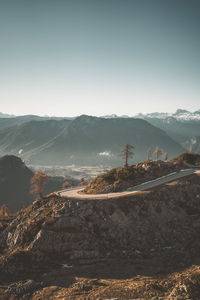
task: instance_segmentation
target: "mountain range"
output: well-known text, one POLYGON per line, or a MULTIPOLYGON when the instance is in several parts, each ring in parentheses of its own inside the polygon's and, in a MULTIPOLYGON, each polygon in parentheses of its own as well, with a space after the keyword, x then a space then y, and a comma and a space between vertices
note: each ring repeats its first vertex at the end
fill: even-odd
POLYGON ((177 109, 175 113, 156 112, 152 113, 143 114, 139 113, 140 114, 135 115, 135 117, 148 118, 158 118, 162 119, 169 118, 173 118, 179 120, 185 121, 192 120, 200 120, 200 110, 199 110, 192 112, 189 111, 184 109, 177 109))
POLYGON ((185 145, 185 142, 199 135, 200 129, 200 120, 196 119, 196 120, 187 119, 189 120, 183 119, 179 119, 172 117, 160 118, 148 117, 146 116, 142 118, 151 124, 163 130, 172 138, 183 146, 185 145))
MULTIPOLYGON (((200 109, 196 111, 192 112, 189 111, 184 109, 177 109, 176 112, 172 113, 164 112, 156 112, 144 114, 140 113, 131 116, 133 118, 143 118, 141 119, 148 118, 158 118, 162 119, 169 118, 169 117, 174 118, 178 120, 188 121, 189 120, 200 120, 200 109)), ((0 113, 0 118, 14 118, 16 122, 27 119, 32 119, 39 120, 37 119, 44 120, 51 119, 55 119, 59 120, 64 118, 65 119, 73 119, 76 117, 65 117, 47 116, 27 115, 17 116, 9 114, 5 114, 1 112, 0 113)), ((109 115, 104 115, 100 117, 105 118, 129 118, 131 117, 128 115, 122 115, 118 116, 117 114, 113 114, 109 115)))
POLYGON ((121 164, 121 160, 119 154, 122 147, 127 143, 133 144, 135 148, 135 161, 145 160, 147 148, 153 149, 158 145, 171 156, 175 156, 184 151, 183 147, 163 131, 159 128, 142 119, 128 118, 103 118, 84 115, 73 119, 46 119, 36 118, 29 120, 26 117, 23 123, 19 116, 15 125, 11 122, 15 122, 17 118, 1 119, 1 121, 5 120, 4 126, 0 127, 0 154, 3 155, 7 154, 18 155, 28 163, 48 165, 61 164, 85 164, 89 165, 98 164, 121 164), (8 127, 8 119, 13 125, 8 127))
POLYGON ((157 145, 171 157, 175 156, 188 149, 192 142, 196 140, 195 151, 199 152, 199 140, 198 138, 200 130, 200 110, 193 113, 179 109, 174 114, 162 113, 155 113, 143 115, 139 113, 136 117, 120 116, 115 115, 100 117, 96 117, 85 115, 73 118, 49 117, 48 116, 42 117, 33 115, 19 116, 0 117, 0 155, 10 154, 19 156, 29 164, 56 165, 66 165, 70 164, 85 165, 103 164, 104 165, 117 165, 121 164, 121 160, 119 156, 120 151, 126 143, 134 144, 134 161, 138 162, 145 159, 147 148, 153 151, 157 145))
MULTIPOLYGON (((187 146, 187 150, 192 138, 192 140, 199 136, 200 128, 200 110, 194 111, 196 112, 191 112, 187 110, 182 109, 178 109, 175 113, 156 112, 152 113, 142 114, 140 113, 135 115, 134 118, 139 118, 147 121, 151 124, 163 130, 172 138, 179 143, 184 147, 187 146)), ((111 115, 109 116, 104 116, 107 118, 117 118, 117 115, 111 115)), ((129 116, 120 116, 124 118, 129 118, 129 116)), ((195 149, 198 147, 194 147, 195 149)))

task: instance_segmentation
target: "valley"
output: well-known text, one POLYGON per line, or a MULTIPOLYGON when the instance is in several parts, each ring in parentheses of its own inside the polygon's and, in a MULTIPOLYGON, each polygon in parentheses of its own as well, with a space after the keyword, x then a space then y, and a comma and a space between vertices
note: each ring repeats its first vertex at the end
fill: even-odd
MULTIPOLYGON (((122 146, 128 142, 134 145, 135 149, 134 159, 136 162, 143 161, 146 157, 146 152, 149 148, 153 152, 157 145, 171 157, 176 156, 185 150, 183 146, 161 129, 140 118, 106 118, 83 115, 73 119, 64 118, 62 119, 29 118, 19 117, 14 125, 8 127, 8 119, 0 119, 2 126, 0 132, 0 155, 12 154, 20 157, 29 165, 54 165, 68 165, 89 166, 102 165, 108 167, 112 167, 120 164, 119 152, 122 146)), ((9 118, 9 123, 12 124, 13 118, 9 118)))
POLYGON ((0 237, 0 300, 19 299, 45 300, 64 299, 157 299, 162 300, 180 299, 197 300, 200 289, 199 281, 200 275, 199 237, 200 229, 199 214, 200 200, 200 156, 198 152, 198 135, 194 138, 193 133, 198 132, 199 120, 183 120, 174 116, 150 116, 141 118, 93 117, 84 115, 76 118, 43 118, 35 116, 19 118, 9 117, 10 122, 2 120, 0 149, 1 154, 10 153, 0 158, 0 171, 1 175, 0 188, 1 196, 0 237), (48 183, 40 195, 30 195, 30 180, 38 170, 48 177, 48 183), (126 166, 124 156, 120 158, 120 150, 127 141, 133 144, 133 158, 128 157, 126 166), (192 146, 190 153, 184 150, 192 146), (157 152, 153 153, 157 146, 157 152))
POLYGON ((89 181, 95 177, 101 174, 106 173, 104 172, 112 167, 110 166, 111 167, 108 166, 107 168, 101 165, 97 166, 90 166, 70 165, 57 166, 59 165, 52 166, 50 165, 48 166, 40 165, 34 164, 36 165, 26 165, 32 170, 38 170, 38 169, 43 171, 50 176, 56 176, 71 177, 77 180, 81 180, 81 178, 84 178, 89 181))
POLYGON ((96 117, 84 115, 74 118, 65 118, 28 116, 0 118, 0 156, 9 154, 19 156, 24 160, 27 165, 53 166, 51 168, 74 165, 78 167, 86 166, 91 167, 97 166, 112 167, 120 165, 119 151, 124 144, 128 142, 134 145, 135 149, 134 161, 139 162, 145 160, 148 148, 153 152, 156 146, 159 146, 163 151, 167 152, 169 157, 174 157, 188 149, 191 145, 198 154, 198 139, 200 128, 200 123, 199 112, 192 113, 182 110, 178 110, 172 115, 155 113, 145 115, 139 114, 134 117, 120 117, 114 116, 96 117))

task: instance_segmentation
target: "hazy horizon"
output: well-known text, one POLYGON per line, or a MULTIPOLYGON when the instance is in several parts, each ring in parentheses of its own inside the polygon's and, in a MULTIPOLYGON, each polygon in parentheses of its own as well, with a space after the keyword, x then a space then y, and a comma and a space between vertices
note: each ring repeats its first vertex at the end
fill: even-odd
MULTIPOLYGON (((145 115, 150 113, 167 114, 175 114, 177 110, 173 111, 163 111, 145 112, 135 112, 137 113, 133 115, 129 114, 119 114, 111 113, 113 114, 95 115, 90 114, 84 113, 86 114, 72 115, 62 115, 62 116, 51 114, 36 114, 36 116, 43 117, 56 117, 60 118, 64 117, 69 118, 74 118, 78 117, 82 115, 86 115, 90 116, 99 117, 110 116, 115 115, 119 117, 122 116, 134 117, 139 114, 141 114, 145 115)), ((31 115, 33 114, 13 114, 2 112, 0 112, 0 115, 3 114, 15 117, 18 117, 31 115)), ((200 111, 200 109, 196 109, 198 110, 190 111, 188 110, 190 113, 194 113, 198 111, 200 111)), ((185 108, 178 108, 178 110, 186 110, 185 108)))
POLYGON ((196 0, 170 0, 166 1, 158 0, 72 0, 43 0, 39 1, 21 0, 10 0, 0 2, 0 36, 1 40, 0 53, 0 97, 1 111, 8 114, 23 115, 27 114, 57 116, 76 116, 84 114, 99 116, 112 114, 133 116, 138 113, 165 112, 175 112, 179 107, 190 111, 199 110, 200 82, 200 2, 196 0))

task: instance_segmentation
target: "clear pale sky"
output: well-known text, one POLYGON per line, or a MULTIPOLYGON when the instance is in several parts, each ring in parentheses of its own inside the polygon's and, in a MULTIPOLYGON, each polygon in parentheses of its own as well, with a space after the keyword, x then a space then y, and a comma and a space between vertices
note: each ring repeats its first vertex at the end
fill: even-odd
POLYGON ((165 111, 172 112, 179 108, 183 108, 193 111, 200 108, 200 0, 0 0, 0 111, 17 115, 28 114, 67 116, 73 116, 82 114, 101 115, 114 113, 119 115, 124 114, 133 115, 139 112, 165 111))

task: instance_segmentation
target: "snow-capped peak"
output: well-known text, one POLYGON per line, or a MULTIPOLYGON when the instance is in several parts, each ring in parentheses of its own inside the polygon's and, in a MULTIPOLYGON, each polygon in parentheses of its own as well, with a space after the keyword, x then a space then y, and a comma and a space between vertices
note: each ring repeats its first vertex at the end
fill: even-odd
POLYGON ((194 111, 196 112, 191 112, 187 110, 181 109, 177 109, 175 113, 171 113, 157 112, 152 113, 142 114, 141 113, 134 116, 134 117, 141 118, 151 118, 166 119, 170 117, 173 117, 174 119, 186 121, 193 120, 200 120, 200 110, 194 111))

